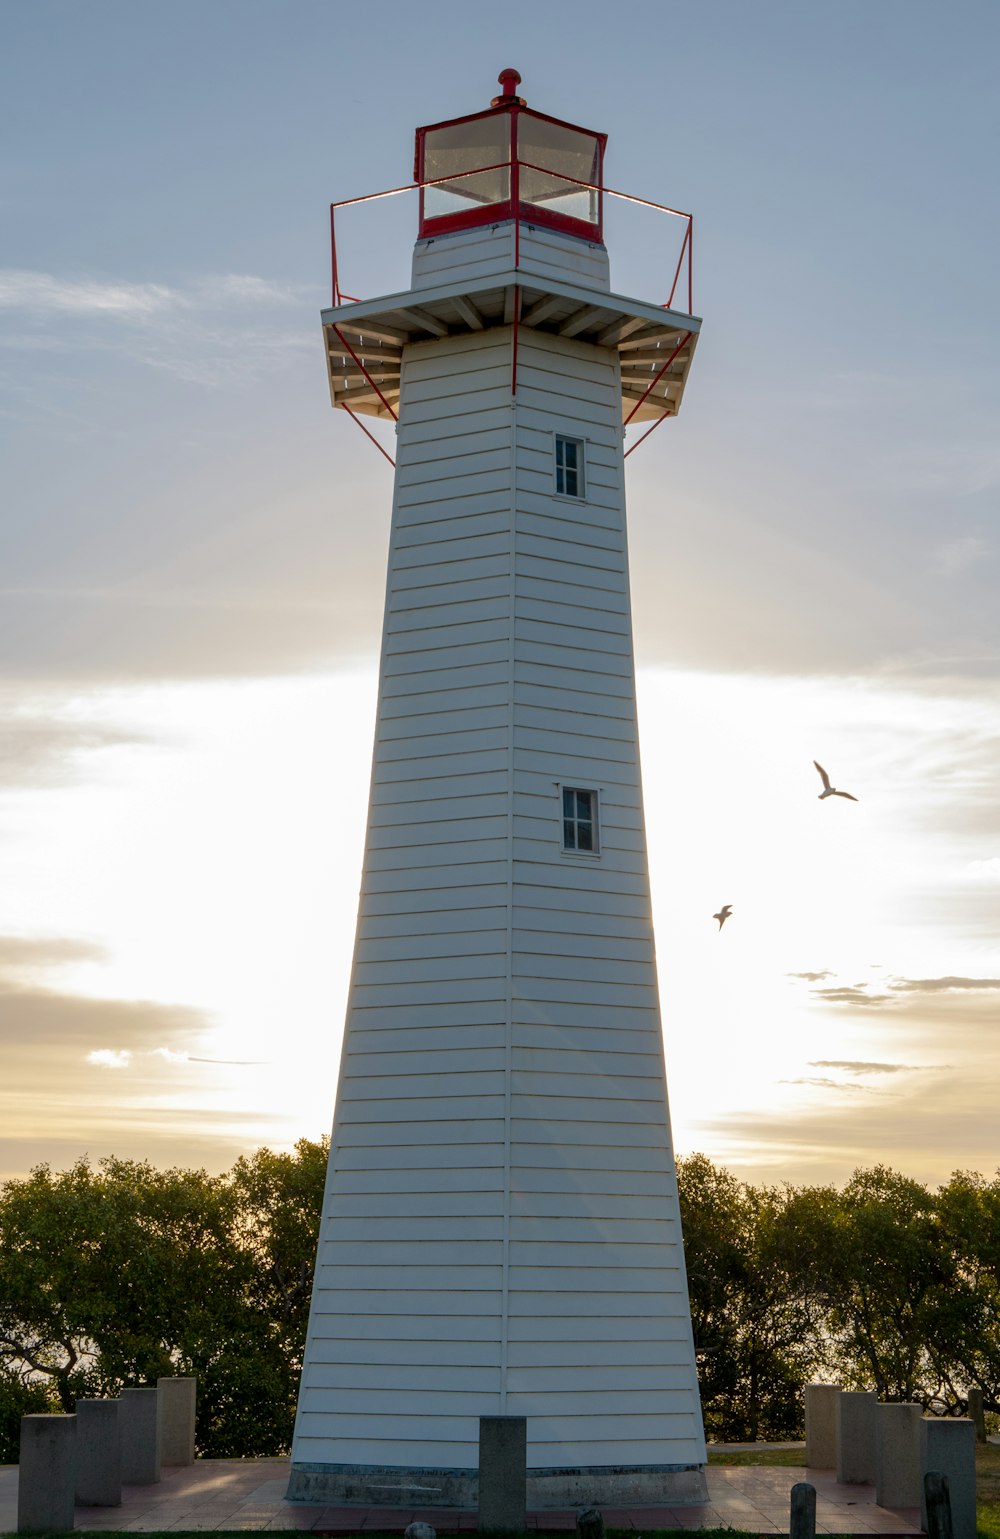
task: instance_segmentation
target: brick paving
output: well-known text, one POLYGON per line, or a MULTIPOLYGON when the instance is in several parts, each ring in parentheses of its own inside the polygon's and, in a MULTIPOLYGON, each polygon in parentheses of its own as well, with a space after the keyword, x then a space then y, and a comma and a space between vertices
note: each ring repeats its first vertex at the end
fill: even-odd
MULTIPOLYGON (((284 1497, 289 1467, 287 1459, 200 1460, 190 1467, 166 1470, 158 1485, 125 1487, 120 1508, 76 1508, 76 1527, 82 1530, 140 1532, 255 1530, 301 1530, 335 1536, 382 1532, 399 1533, 415 1518, 432 1524, 441 1535, 468 1534, 477 1528, 475 1511, 374 1507, 340 1507, 286 1503, 284 1497)), ((872 1486, 838 1486, 833 1472, 791 1467, 742 1466, 708 1468, 709 1502, 690 1506, 602 1508, 607 1526, 636 1532, 662 1528, 692 1529, 729 1527, 767 1535, 788 1534, 791 1486, 806 1479, 817 1488, 817 1534, 893 1536, 919 1534, 919 1512, 914 1509, 889 1510, 876 1506, 872 1486)), ((16 1466, 0 1467, 0 1535, 16 1529, 16 1466)), ((552 1532, 574 1531, 575 1511, 530 1512, 527 1528, 552 1532)))

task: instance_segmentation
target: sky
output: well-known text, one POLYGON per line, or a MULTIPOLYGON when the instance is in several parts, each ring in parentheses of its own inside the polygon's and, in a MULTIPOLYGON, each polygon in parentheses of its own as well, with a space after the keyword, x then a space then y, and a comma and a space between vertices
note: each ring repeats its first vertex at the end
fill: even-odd
MULTIPOLYGON (((363 840, 391 489, 391 470, 351 423, 330 411, 317 313, 329 301, 328 202, 409 181, 414 127, 485 107, 501 67, 517 66, 530 106, 609 133, 608 184, 695 213, 694 309, 705 321, 682 412, 628 460, 629 523, 644 781, 670 1095, 678 1152, 702 1151, 752 1181, 843 1181, 857 1165, 884 1162, 928 1182, 1000 1165, 1000 437, 997 8, 992 0, 844 0, 835 7, 808 0, 636 0, 621 14, 587 0, 345 5, 328 0, 6 1, 0 93, 0 1177, 110 1154, 223 1170, 241 1153, 321 1135, 332 1115, 363 840), (821 802, 813 758, 859 800, 821 802), (726 901, 734 914, 721 934, 710 916, 726 901)), ((403 197, 342 219, 341 282, 362 297, 406 287, 416 211, 403 197)), ((614 289, 662 302, 677 254, 671 223, 618 204, 607 226, 614 289)))

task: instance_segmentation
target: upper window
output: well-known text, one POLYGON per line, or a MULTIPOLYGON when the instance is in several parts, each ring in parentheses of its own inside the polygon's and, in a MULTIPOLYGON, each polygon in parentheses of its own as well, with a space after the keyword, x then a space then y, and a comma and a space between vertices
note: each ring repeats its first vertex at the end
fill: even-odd
POLYGON ((563 846, 565 850, 589 853, 598 853, 597 792, 592 790, 562 787, 563 846))
POLYGON ((585 494, 584 459, 584 445, 582 440, 556 434, 555 449, 556 493, 568 496, 583 498, 585 494))

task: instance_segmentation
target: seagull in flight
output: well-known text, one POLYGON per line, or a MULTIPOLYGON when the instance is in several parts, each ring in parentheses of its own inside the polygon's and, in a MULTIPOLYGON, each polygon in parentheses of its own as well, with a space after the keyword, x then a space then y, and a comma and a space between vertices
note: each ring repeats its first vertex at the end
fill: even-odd
POLYGON ((727 904, 722 906, 719 912, 715 913, 712 917, 718 920, 719 926, 720 932, 726 920, 731 916, 732 908, 732 904, 727 904))
POLYGON ((858 798, 844 791, 838 790, 832 787, 828 774, 818 761, 813 760, 814 765, 821 777, 824 789, 820 794, 818 799, 825 799, 830 796, 837 796, 857 802, 858 798))

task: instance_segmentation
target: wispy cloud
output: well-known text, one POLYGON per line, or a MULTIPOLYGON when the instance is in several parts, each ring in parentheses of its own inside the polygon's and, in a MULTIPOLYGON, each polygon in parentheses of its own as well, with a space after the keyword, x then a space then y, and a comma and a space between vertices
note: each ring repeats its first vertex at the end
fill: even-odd
POLYGON ((992 882, 1000 882, 1000 857, 997 856, 970 861, 965 869, 968 875, 973 881, 992 882))
POLYGON ((0 269, 0 307, 24 312, 51 315, 129 319, 146 318, 184 303, 182 295, 165 285, 84 278, 61 278, 48 273, 14 269, 0 269))
POLYGON ((948 579, 963 575, 990 555, 990 546, 986 540, 976 535, 964 535, 941 546, 932 553, 934 569, 948 579))
POLYGON ((861 1084, 848 1080, 838 1080, 830 1077, 812 1076, 799 1077, 779 1080, 779 1084, 808 1087, 832 1090, 837 1092, 856 1091, 882 1095, 888 1092, 877 1091, 874 1087, 861 1084))
POLYGON ((850 1060, 811 1060, 810 1067, 818 1068, 838 1069, 857 1074, 871 1074, 878 1075, 925 1070, 928 1066, 899 1063, 850 1060))
POLYGON ((829 978, 831 973, 797 973, 788 975, 811 983, 810 992, 818 1001, 839 1006, 859 1007, 863 1009, 882 1009, 900 1005, 907 1000, 950 994, 984 994, 1000 990, 1000 978, 948 975, 935 978, 912 979, 903 977, 892 977, 880 981, 877 990, 867 981, 818 987, 811 981, 829 978))
POLYGON ((7 935, 0 935, 0 975, 25 968, 43 968, 84 961, 103 961, 108 954, 105 947, 89 939, 54 935, 7 935))
POLYGON ((890 985, 895 993, 909 993, 932 994, 957 991, 993 991, 1000 990, 1000 978, 980 978, 956 976, 947 976, 927 979, 894 979, 890 985))
POLYGON ((870 993, 866 985, 856 985, 854 986, 835 986, 812 990, 816 997, 832 1004, 860 1006, 866 1008, 879 1008, 891 1002, 891 994, 870 993))
POLYGON ((284 284, 252 274, 212 274, 197 276, 182 286, 92 277, 70 276, 20 269, 0 269, 0 308, 41 316, 143 320, 169 312, 212 306, 285 305, 303 301, 307 292, 300 286, 284 284))

